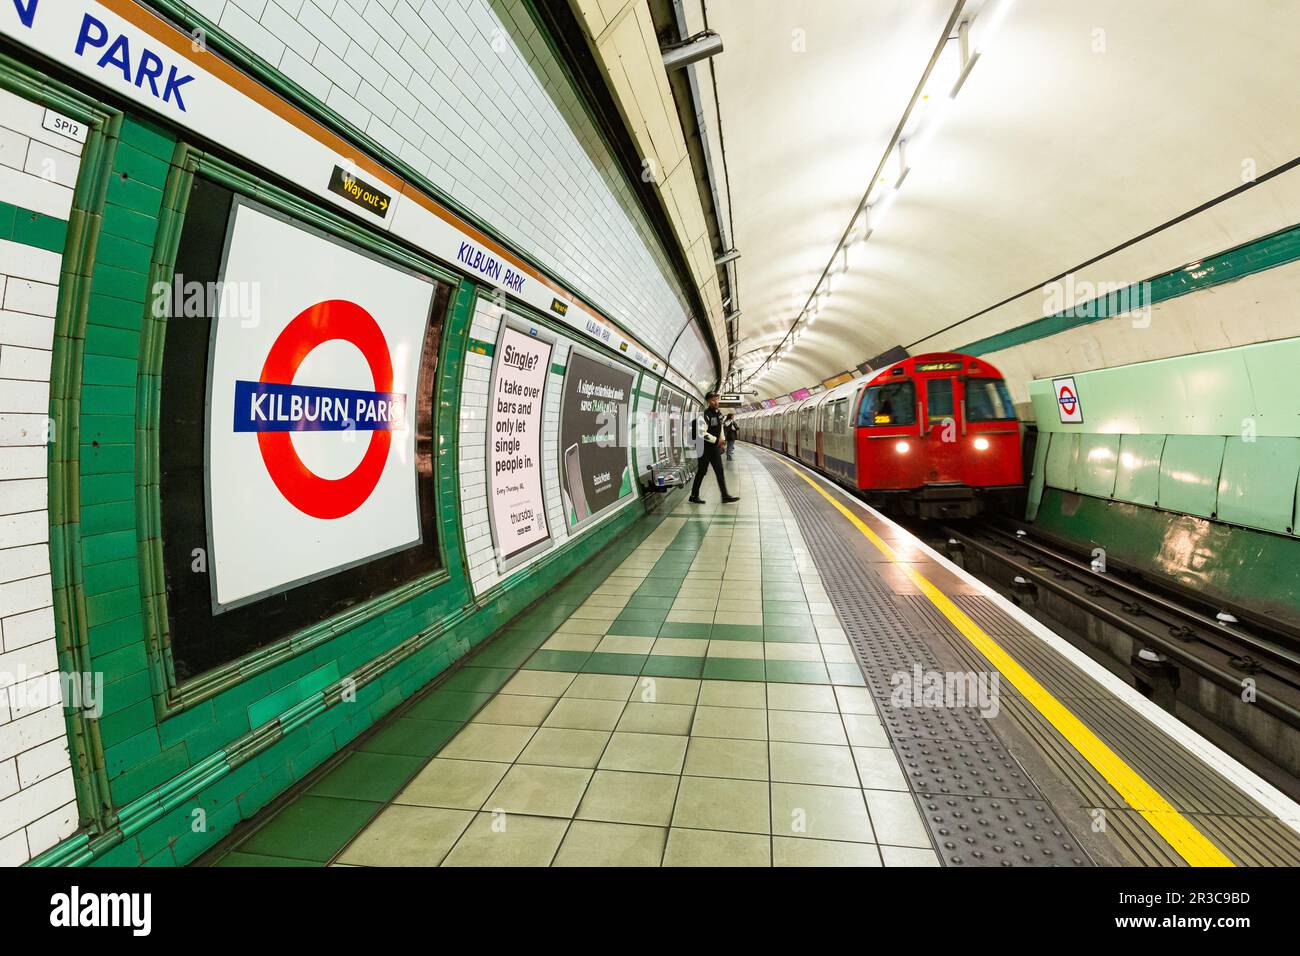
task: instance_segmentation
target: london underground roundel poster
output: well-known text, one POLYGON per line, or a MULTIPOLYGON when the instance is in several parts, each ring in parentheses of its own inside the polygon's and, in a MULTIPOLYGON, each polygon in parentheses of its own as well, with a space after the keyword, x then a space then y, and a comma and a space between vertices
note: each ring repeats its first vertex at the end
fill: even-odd
POLYGON ((211 343, 207 427, 207 491, 214 609, 225 609, 421 543, 415 444, 419 370, 434 292, 434 283, 249 204, 237 204, 232 215, 222 278, 222 300, 211 343))

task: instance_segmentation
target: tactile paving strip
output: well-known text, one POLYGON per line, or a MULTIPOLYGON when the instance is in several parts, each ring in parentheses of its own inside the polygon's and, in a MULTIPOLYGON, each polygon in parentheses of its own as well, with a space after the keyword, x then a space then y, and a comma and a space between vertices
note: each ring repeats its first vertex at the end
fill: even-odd
POLYGON ((942 862, 948 866, 1092 866, 1091 860, 1030 777, 978 710, 967 707, 897 706, 893 693, 919 663, 925 672, 945 671, 934 649, 942 641, 928 616, 909 615, 885 582, 844 539, 802 480, 768 455, 758 456, 781 488, 803 534, 831 602, 856 653, 879 714, 908 779, 942 862))

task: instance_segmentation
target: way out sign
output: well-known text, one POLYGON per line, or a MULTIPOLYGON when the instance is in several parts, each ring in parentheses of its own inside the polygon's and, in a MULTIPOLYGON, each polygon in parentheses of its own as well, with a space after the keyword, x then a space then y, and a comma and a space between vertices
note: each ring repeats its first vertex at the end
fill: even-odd
POLYGON ((1053 379, 1053 386, 1060 422, 1065 423, 1082 423, 1084 419, 1079 393, 1073 376, 1063 378, 1053 379))

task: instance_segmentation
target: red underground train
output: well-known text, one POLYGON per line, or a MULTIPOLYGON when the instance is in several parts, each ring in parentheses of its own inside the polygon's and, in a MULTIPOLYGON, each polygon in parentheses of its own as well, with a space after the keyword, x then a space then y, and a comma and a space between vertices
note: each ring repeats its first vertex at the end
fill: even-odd
POLYGON ((869 503, 925 518, 974 516, 991 505, 1000 505, 1021 490, 1023 478, 1020 424, 1001 372, 982 359, 958 353, 929 353, 910 357, 800 401, 737 415, 741 438, 795 458, 861 494, 869 503))

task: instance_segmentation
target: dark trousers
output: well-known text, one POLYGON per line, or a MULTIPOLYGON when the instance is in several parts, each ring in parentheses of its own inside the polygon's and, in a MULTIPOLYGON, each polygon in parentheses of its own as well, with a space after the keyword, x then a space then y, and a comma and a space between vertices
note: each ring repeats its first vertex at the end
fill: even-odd
POLYGON ((692 490, 691 497, 698 498, 701 486, 708 468, 712 467, 717 479, 721 493, 724 498, 730 496, 726 486, 722 460, 722 452, 715 443, 706 446, 700 458, 692 490))

